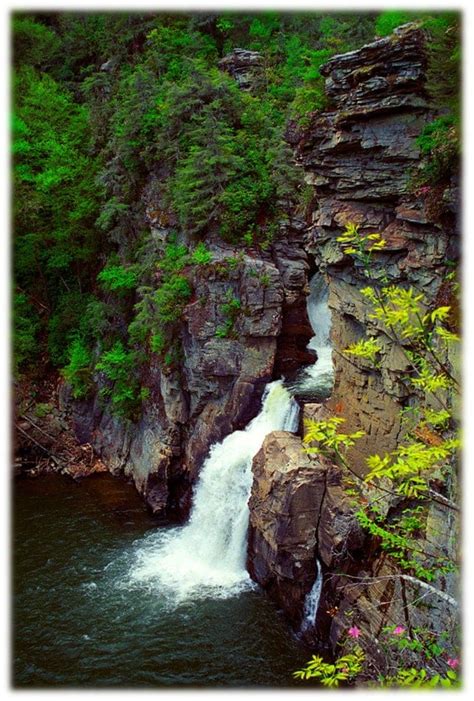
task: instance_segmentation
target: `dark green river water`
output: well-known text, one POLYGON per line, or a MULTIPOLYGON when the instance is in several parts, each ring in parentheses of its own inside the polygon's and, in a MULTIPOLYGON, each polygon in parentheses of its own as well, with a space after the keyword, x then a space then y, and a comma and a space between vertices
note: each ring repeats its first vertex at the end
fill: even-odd
POLYGON ((109 476, 100 475, 75 484, 71 479, 56 476, 19 480, 14 487, 13 638, 13 685, 17 687, 266 687, 294 687, 291 673, 308 660, 309 652, 292 635, 278 611, 258 590, 244 592, 229 599, 186 601, 176 607, 151 588, 129 581, 129 573, 148 536, 153 538, 157 526, 132 487, 109 476))

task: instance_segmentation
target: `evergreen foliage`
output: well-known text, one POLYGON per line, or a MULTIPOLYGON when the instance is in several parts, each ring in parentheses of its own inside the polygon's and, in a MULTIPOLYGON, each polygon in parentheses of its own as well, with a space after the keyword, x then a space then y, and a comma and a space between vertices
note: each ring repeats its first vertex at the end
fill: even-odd
POLYGON ((376 34, 382 37, 390 34, 398 27, 416 19, 416 14, 410 12, 398 10, 388 10, 383 12, 378 16, 375 25, 376 34))
POLYGON ((127 350, 121 341, 116 341, 110 350, 103 352, 95 367, 97 371, 102 372, 107 382, 101 388, 99 395, 102 399, 110 402, 112 412, 121 417, 128 418, 136 418, 136 414, 139 409, 143 395, 141 391, 137 374, 137 357, 135 352, 127 350))
MULTIPOLYGON (((14 185, 14 276, 15 372, 32 371, 39 358, 63 369, 75 392, 86 391, 81 379, 87 365, 93 385, 95 363, 120 339, 125 367, 129 353, 136 353, 138 378, 141 358, 150 350, 169 366, 179 358, 179 321, 192 295, 190 268, 212 262, 205 238, 217 237, 246 246, 269 247, 287 204, 308 197, 284 135, 289 118, 304 124, 311 112, 326 105, 320 66, 334 54, 353 49, 372 39, 376 31, 389 31, 401 18, 393 14, 311 13, 87 13, 15 13, 12 22, 14 56, 12 136, 14 185), (249 90, 241 90, 234 78, 218 69, 218 60, 238 46, 261 52, 262 63, 249 90), (152 178, 158 184, 157 213, 168 234, 164 245, 153 240, 145 223, 145 192, 152 178)), ((430 73, 435 98, 453 110, 453 84, 447 69, 459 63, 457 14, 421 15, 432 37, 430 73)), ((422 150, 431 149, 430 161, 436 177, 443 177, 452 152, 446 153, 446 132, 454 127, 449 114, 420 137, 422 150)), ((224 301, 218 337, 231 336, 240 311, 235 301, 224 301)))
POLYGON ((91 371, 92 355, 82 339, 75 338, 69 348, 69 361, 63 370, 63 376, 70 385, 72 389, 73 398, 82 398, 86 396, 91 384, 91 371))

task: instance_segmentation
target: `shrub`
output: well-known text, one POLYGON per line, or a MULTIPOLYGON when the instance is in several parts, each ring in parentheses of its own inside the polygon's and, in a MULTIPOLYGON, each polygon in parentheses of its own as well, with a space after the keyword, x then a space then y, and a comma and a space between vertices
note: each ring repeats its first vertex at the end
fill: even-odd
POLYGON ((460 16, 459 12, 442 12, 425 19, 423 26, 429 37, 428 45, 427 90, 437 107, 448 108, 454 117, 455 121, 459 121, 460 113, 460 85, 461 61, 460 16))
POLYGON ((15 64, 28 64, 40 68, 49 67, 57 59, 60 48, 60 41, 58 36, 49 28, 42 23, 38 22, 27 16, 18 15, 13 17, 12 29, 13 37, 13 56, 15 64))
POLYGON ((85 397, 90 389, 92 384, 92 375, 91 371, 92 359, 92 355, 89 349, 81 338, 75 338, 68 348, 67 352, 69 361, 67 365, 63 368, 62 373, 67 383, 71 386, 73 397, 77 399, 85 397))
POLYGON ((176 274, 172 274, 156 291, 153 296, 153 300, 156 307, 157 320, 162 323, 173 323, 179 320, 183 311, 185 305, 193 293, 189 281, 182 275, 176 274))
POLYGON ((382 37, 391 34, 396 28, 413 20, 415 16, 410 12, 395 10, 388 10, 381 13, 376 19, 375 28, 377 34, 382 37))
POLYGON ((56 366, 61 366, 69 361, 68 349, 69 345, 76 337, 79 329, 84 322, 84 314, 91 297, 76 290, 74 291, 64 292, 59 296, 56 307, 52 312, 48 321, 48 349, 51 362, 56 366))
POLYGON ((49 403, 44 402, 38 402, 34 407, 34 413, 36 417, 41 419, 45 417, 53 411, 53 405, 49 403))
POLYGON ((449 179, 458 166, 460 151, 459 131, 453 115, 448 115, 437 119, 426 125, 424 129, 418 138, 417 143, 426 159, 421 163, 418 173, 415 178, 416 184, 428 183, 434 185, 449 179))
POLYGON ((98 275, 98 279, 106 290, 117 292, 125 292, 136 288, 138 280, 137 270, 132 265, 127 268, 121 265, 112 265, 103 269, 98 275))
POLYGON ((15 293, 13 301, 13 362, 15 375, 17 374, 20 368, 26 364, 32 362, 37 354, 37 335, 40 325, 39 317, 32 306, 24 293, 15 293))
POLYGON ((102 371, 108 383, 102 387, 99 394, 102 399, 109 399, 111 403, 110 409, 112 413, 123 418, 135 418, 141 402, 140 387, 137 376, 137 354, 133 351, 128 351, 121 341, 116 341, 110 350, 103 352, 96 364, 96 370, 102 371))
POLYGON ((225 296, 225 302, 220 306, 220 310, 224 317, 224 323, 216 328, 216 336, 220 338, 224 338, 231 335, 234 325, 240 313, 242 305, 240 299, 234 297, 232 292, 228 290, 225 296))
POLYGON ((165 248, 164 254, 157 265, 158 268, 168 273, 180 272, 185 267, 188 262, 189 257, 187 247, 183 244, 178 244, 174 242, 170 242, 165 248))
POLYGON ((153 334, 150 339, 150 347, 153 353, 162 354, 165 349, 167 345, 167 341, 165 333, 163 331, 159 331, 153 334))
POLYGON ((212 254, 207 248, 204 242, 200 242, 196 247, 193 252, 191 256, 191 263, 198 265, 204 265, 210 263, 212 259, 212 254))
POLYGON ((327 106, 327 100, 325 92, 325 82, 324 78, 320 73, 320 68, 331 56, 333 52, 328 49, 324 49, 317 51, 312 51, 310 57, 310 64, 303 73, 303 85, 295 90, 295 97, 291 106, 292 116, 298 120, 303 125, 307 123, 307 116, 310 112, 323 109, 327 106))

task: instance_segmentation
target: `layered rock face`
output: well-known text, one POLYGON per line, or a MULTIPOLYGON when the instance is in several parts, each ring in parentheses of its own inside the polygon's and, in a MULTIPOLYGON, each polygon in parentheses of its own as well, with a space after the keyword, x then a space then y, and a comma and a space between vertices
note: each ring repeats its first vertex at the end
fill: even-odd
POLYGON ((315 554, 317 543, 317 525, 325 488, 326 470, 322 465, 314 465, 302 450, 300 438, 282 431, 269 434, 253 463, 254 481, 250 500, 249 555, 248 568, 251 576, 271 593, 278 601, 285 602, 285 607, 296 624, 302 600, 314 581, 316 569, 315 554))
POLYGON ((426 123, 435 117, 425 92, 426 64, 423 32, 409 24, 389 36, 353 52, 332 58, 320 71, 326 76, 326 90, 334 108, 330 111, 316 114, 302 135, 296 149, 298 159, 304 169, 306 181, 314 185, 314 203, 307 250, 313 255, 318 269, 326 274, 329 286, 329 304, 332 314, 335 371, 335 387, 329 406, 346 419, 348 430, 364 429, 367 434, 352 451, 351 461, 363 473, 366 457, 381 448, 393 450, 400 432, 399 411, 408 394, 399 377, 407 368, 406 356, 382 334, 381 373, 361 369, 340 353, 373 327, 369 306, 359 290, 370 283, 351 256, 343 254, 337 240, 347 223, 357 224, 363 233, 379 232, 386 241, 385 249, 372 262, 374 277, 384 273, 387 284, 414 286, 431 304, 441 293, 447 262, 457 260, 456 183, 414 191, 410 184, 421 156, 416 141, 426 123))
MULTIPOLYGON (((182 359, 178 367, 171 370, 152 360, 148 369, 148 382, 151 392, 138 423, 129 423, 112 416, 98 401, 73 404, 76 434, 82 442, 91 443, 112 472, 130 477, 155 514, 162 517, 185 516, 190 507, 191 489, 211 445, 236 429, 244 427, 258 412, 264 387, 274 376, 276 364, 279 374, 291 375, 302 363, 311 364, 315 357, 304 349, 312 333, 305 307, 309 263, 302 247, 303 223, 291 217, 282 226, 270 251, 245 251, 216 240, 207 241, 213 260, 206 265, 193 267, 188 272, 193 290, 193 298, 184 310, 179 339, 182 349, 182 359), (225 307, 230 299, 239 302, 235 317, 230 319, 225 307)), ((158 222, 156 216, 151 223, 158 241, 166 241, 166 222, 158 222)))
MULTIPOLYGON (((322 456, 312 457, 305 451, 300 437, 283 432, 273 432, 267 436, 261 449, 254 459, 253 466, 254 479, 249 503, 250 515, 248 558, 248 569, 253 578, 266 589, 284 610, 297 629, 301 623, 305 599, 316 578, 316 557, 320 560, 325 575, 339 568, 346 572, 348 556, 353 563, 365 559, 364 545, 366 538, 355 516, 354 509, 344 487, 343 471, 322 456)), ((323 404, 305 404, 303 417, 318 420, 329 417, 330 413, 323 404)), ((324 597, 328 589, 323 589, 324 597)))
MULTIPOLYGON (((366 471, 365 457, 394 450, 401 432, 400 411, 412 398, 402 378, 407 368, 406 356, 369 317, 370 309, 360 290, 370 282, 352 256, 343 254, 337 240, 348 222, 357 224, 364 233, 379 232, 388 245, 372 259, 373 274, 384 273, 387 284, 412 286, 424 294, 429 304, 449 304, 445 280, 449 261, 457 261, 457 183, 415 189, 409 185, 421 155, 415 141, 426 123, 435 117, 425 92, 426 62, 423 33, 415 26, 405 26, 391 36, 330 60, 322 69, 332 109, 314 114, 308 127, 299 136, 295 130, 288 132, 307 182, 315 187, 306 251, 328 282, 335 370, 335 390, 325 406, 305 405, 302 415, 317 419, 336 414, 346 419, 344 431, 365 430, 365 435, 347 455, 351 465, 360 475, 366 471), (383 347, 379 370, 347 358, 342 351, 366 335, 367 329, 374 331, 383 347)), ((254 462, 248 568, 298 626, 301 621, 305 596, 310 590, 316 574, 315 557, 321 561, 324 585, 315 634, 334 647, 351 619, 355 620, 377 640, 383 627, 397 622, 407 626, 433 626, 454 632, 457 618, 455 581, 451 576, 442 577, 431 592, 400 572, 377 549, 377 540, 367 538, 354 515, 358 505, 350 502, 345 485, 348 476, 340 469, 305 454, 300 438, 281 433, 269 435, 254 462), (427 607, 410 606, 422 596, 426 597, 427 607)), ((458 514, 433 502, 427 519, 426 548, 445 543, 445 556, 456 560, 455 544, 459 527, 458 514)), ((373 659, 379 654, 374 646, 373 659)))

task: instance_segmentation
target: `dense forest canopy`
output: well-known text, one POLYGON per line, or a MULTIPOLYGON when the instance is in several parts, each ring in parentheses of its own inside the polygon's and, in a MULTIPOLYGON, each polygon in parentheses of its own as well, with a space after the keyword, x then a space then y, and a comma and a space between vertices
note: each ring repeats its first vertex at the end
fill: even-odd
MULTIPOLYGON (((147 390, 139 373, 148 353, 156 353, 165 366, 175 363, 181 352, 173 331, 192 292, 187 269, 209 262, 206 238, 215 237, 247 247, 269 247, 287 205, 303 208, 309 195, 284 136, 289 124, 304 126, 312 112, 327 106, 320 66, 335 54, 354 49, 408 21, 422 21, 430 36, 429 77, 433 99, 443 112, 422 136, 420 147, 430 158, 418 178, 434 181, 445 176, 458 151, 458 74, 459 58, 458 15, 396 12, 356 14, 279 13, 121 14, 123 13, 16 13, 13 18, 14 71, 13 76, 14 110, 12 126, 14 163, 14 354, 16 375, 40 372, 46 367, 61 368, 76 397, 84 397, 93 386, 94 373, 101 372, 108 382, 101 389, 118 415, 135 417, 147 390), (218 67, 219 61, 237 47, 259 52, 261 62, 250 89, 242 90, 232 76, 218 67), (155 214, 169 229, 164 247, 152 238, 144 216, 147 200, 160 204, 155 214)), ((239 300, 228 299, 230 320, 239 300)))

